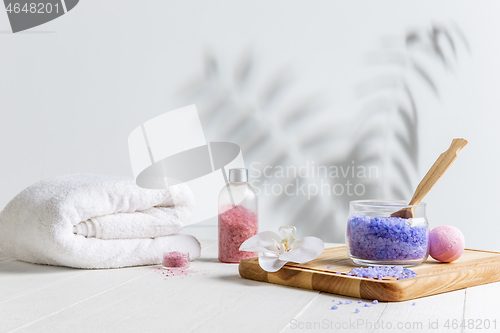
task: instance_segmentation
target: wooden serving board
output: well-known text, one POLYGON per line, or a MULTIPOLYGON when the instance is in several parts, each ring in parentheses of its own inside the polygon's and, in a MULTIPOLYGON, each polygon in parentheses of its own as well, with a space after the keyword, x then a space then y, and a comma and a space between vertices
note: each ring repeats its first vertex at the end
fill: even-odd
POLYGON ((395 278, 387 278, 380 280, 344 275, 354 268, 360 266, 353 263, 347 256, 346 247, 328 248, 316 259, 305 264, 287 263, 280 271, 273 273, 269 273, 261 269, 256 258, 242 260, 239 265, 239 272, 241 277, 254 280, 290 286, 367 299, 376 299, 380 301, 404 301, 479 285, 500 281, 500 253, 466 249, 460 259, 452 263, 441 263, 430 258, 421 265, 409 268, 417 273, 417 277, 399 280, 395 278), (340 271, 342 275, 335 273, 340 271))

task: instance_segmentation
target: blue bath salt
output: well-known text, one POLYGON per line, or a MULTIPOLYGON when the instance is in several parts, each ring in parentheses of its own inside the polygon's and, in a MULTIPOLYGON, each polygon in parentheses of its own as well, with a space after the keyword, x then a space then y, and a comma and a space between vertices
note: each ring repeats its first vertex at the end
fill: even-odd
POLYGON ((330 308, 333 310, 335 310, 339 308, 335 305, 330 308))
POLYGON ((366 267, 368 268, 361 267, 352 269, 348 274, 353 275, 359 277, 372 278, 376 278, 381 281, 383 277, 396 278, 399 280, 418 276, 417 273, 407 268, 403 268, 402 266, 374 266, 372 267, 366 267))
POLYGON ((355 313, 359 313, 360 311, 357 307, 355 310, 355 313))
POLYGON ((428 227, 425 225, 418 225, 412 226, 406 222, 409 220, 397 217, 378 217, 372 218, 365 216, 350 216, 347 229, 347 237, 349 244, 349 250, 352 255, 358 258, 368 260, 387 260, 391 261, 402 260, 415 260, 422 259, 427 255, 428 241, 428 227))

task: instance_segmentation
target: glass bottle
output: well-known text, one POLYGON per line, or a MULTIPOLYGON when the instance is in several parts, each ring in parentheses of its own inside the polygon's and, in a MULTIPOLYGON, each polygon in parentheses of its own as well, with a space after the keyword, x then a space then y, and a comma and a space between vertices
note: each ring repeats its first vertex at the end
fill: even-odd
POLYGON ((358 265, 391 265, 414 266, 419 265, 427 259, 429 252, 429 227, 425 212, 425 203, 409 206, 407 202, 394 200, 359 200, 350 202, 350 213, 346 230, 346 239, 347 255, 358 265), (411 210, 413 214, 412 218, 406 219, 398 217, 390 217, 391 214, 405 208, 411 210))
POLYGON ((226 263, 238 263, 243 259, 256 257, 258 253, 252 252, 239 251, 239 248, 244 241, 258 233, 258 221, 257 198, 255 191, 252 186, 248 183, 248 170, 243 168, 229 170, 229 183, 220 191, 218 202, 218 232, 219 248, 218 255, 219 261, 226 263))

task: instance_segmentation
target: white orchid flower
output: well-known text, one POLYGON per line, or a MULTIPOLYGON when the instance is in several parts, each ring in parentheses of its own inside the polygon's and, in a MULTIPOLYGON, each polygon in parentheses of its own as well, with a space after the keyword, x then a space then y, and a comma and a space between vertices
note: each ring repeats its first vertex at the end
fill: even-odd
POLYGON ((286 235, 282 240, 277 233, 270 231, 264 231, 254 236, 243 242, 239 249, 241 251, 260 252, 259 260, 259 264, 261 268, 268 272, 275 272, 282 268, 288 261, 302 264, 314 259, 322 253, 324 249, 324 244, 321 239, 314 237, 305 237, 297 241, 291 233, 296 232, 296 228, 292 226, 280 226, 279 231, 285 230, 286 235))

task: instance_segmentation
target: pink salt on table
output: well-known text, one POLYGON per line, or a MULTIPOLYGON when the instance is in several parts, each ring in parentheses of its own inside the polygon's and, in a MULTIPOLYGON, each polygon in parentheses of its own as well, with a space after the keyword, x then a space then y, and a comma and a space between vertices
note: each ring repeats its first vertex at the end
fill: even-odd
POLYGON ((184 268, 165 268, 161 269, 154 269, 153 272, 159 274, 157 275, 163 276, 166 281, 168 278, 179 277, 182 279, 185 278, 200 274, 204 275, 208 275, 208 271, 204 270, 199 271, 197 270, 188 269, 184 268))
POLYGON ((167 252, 163 254, 163 259, 162 264, 163 268, 185 268, 189 266, 189 257, 188 253, 186 253, 175 251, 171 251, 173 252, 167 252))
POLYGON ((244 241, 257 234, 258 230, 258 220, 256 214, 250 210, 242 206, 235 206, 219 214, 219 261, 227 263, 238 263, 243 259, 252 258, 257 256, 257 252, 251 252, 239 251, 239 248, 244 241))

